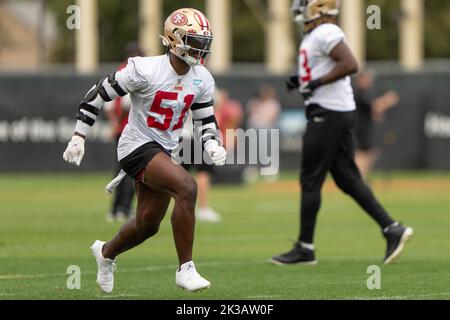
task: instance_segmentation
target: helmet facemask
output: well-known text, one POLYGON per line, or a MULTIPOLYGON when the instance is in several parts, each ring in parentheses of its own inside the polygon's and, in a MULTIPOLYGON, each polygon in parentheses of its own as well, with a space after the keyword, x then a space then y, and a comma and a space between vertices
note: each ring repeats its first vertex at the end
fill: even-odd
POLYGON ((191 66, 201 65, 205 65, 206 59, 210 53, 210 49, 213 38, 209 36, 204 36, 191 34, 187 34, 180 38, 180 43, 176 44, 174 50, 171 50, 176 56, 184 61, 191 66))

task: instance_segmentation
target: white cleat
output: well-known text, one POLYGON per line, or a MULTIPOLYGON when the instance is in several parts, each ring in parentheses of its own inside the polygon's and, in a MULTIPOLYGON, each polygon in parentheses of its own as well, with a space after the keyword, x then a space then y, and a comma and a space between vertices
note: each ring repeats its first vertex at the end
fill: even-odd
POLYGON ((220 215, 220 214, 209 208, 203 208, 199 209, 196 215, 197 219, 200 221, 215 223, 217 223, 221 221, 222 219, 220 215))
POLYGON ((385 229, 384 235, 387 241, 387 248, 386 255, 384 261, 385 265, 392 263, 400 254, 403 250, 406 243, 413 235, 413 229, 409 227, 404 226, 398 223, 396 223, 391 226, 385 229))
POLYGON ((128 221, 128 219, 127 215, 123 212, 117 212, 116 215, 116 221, 121 222, 119 223, 123 223, 127 221, 128 221))
POLYGON ((177 286, 181 288, 191 292, 195 292, 200 290, 209 288, 211 285, 211 283, 202 277, 196 270, 194 263, 191 261, 182 265, 178 271, 177 269, 176 276, 176 282, 177 286))
POLYGON ((108 212, 106 216, 106 220, 108 223, 112 223, 115 222, 116 218, 113 214, 112 212, 108 212))
POLYGON ((98 268, 97 278, 96 282, 104 292, 109 293, 113 291, 114 282, 114 278, 113 273, 116 267, 114 260, 109 259, 103 257, 102 250, 103 246, 106 242, 96 240, 91 247, 92 252, 96 260, 98 268))

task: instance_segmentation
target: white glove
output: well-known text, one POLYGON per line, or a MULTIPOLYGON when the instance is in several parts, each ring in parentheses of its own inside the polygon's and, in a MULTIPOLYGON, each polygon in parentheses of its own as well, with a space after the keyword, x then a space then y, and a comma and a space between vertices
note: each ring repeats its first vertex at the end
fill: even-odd
POLYGON ((225 164, 226 160, 227 153, 224 147, 220 146, 216 140, 211 139, 206 142, 205 143, 204 148, 205 146, 205 150, 211 158, 213 162, 216 166, 221 166, 225 164))
POLYGON ((75 135, 74 135, 69 143, 63 155, 63 158, 66 162, 79 166, 84 155, 84 149, 85 151, 84 144, 85 139, 79 136, 75 135))

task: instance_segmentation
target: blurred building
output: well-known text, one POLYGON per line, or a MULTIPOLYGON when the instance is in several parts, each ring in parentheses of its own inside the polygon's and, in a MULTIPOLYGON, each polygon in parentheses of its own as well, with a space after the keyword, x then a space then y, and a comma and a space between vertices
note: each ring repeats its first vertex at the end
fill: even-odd
POLYGON ((6 1, 0 1, 0 70, 37 70, 41 64, 48 60, 49 53, 56 34, 56 22, 50 13, 45 8, 43 1, 6 1))
MULTIPOLYGON (((60 41, 67 41, 67 31, 62 23, 66 11, 63 4, 58 1, 57 14, 60 25, 56 26, 55 18, 47 11, 47 6, 54 5, 57 0, 0 0, 0 69, 35 69, 49 61, 48 56, 56 35, 60 33, 60 41)), ((367 5, 366 0, 343 0, 341 8, 341 24, 346 34, 350 46, 361 64, 364 65, 367 57, 367 37, 372 17, 377 17, 377 10, 372 11, 371 7, 378 7, 379 17, 394 14, 393 9, 398 16, 398 59, 403 70, 414 71, 421 70, 424 65, 424 26, 427 9, 424 0, 399 0, 399 9, 390 8, 390 12, 381 11, 380 7, 367 5)), ((259 49, 264 52, 264 68, 258 63, 257 70, 264 70, 271 74, 281 75, 291 72, 296 64, 296 47, 298 43, 297 35, 290 10, 291 0, 270 0, 266 1, 243 1, 248 11, 247 21, 242 27, 257 24, 260 28, 252 29, 265 45, 259 49)), ((246 68, 235 68, 233 58, 234 52, 240 49, 233 40, 235 36, 233 28, 233 10, 239 2, 230 0, 204 0, 204 9, 214 28, 214 33, 218 35, 213 43, 214 55, 210 56, 208 67, 214 74, 225 74, 239 70, 248 73, 246 68)), ((100 66, 100 20, 102 3, 97 0, 73 0, 70 6, 77 5, 81 16, 82 28, 76 30, 75 57, 75 67, 79 74, 92 74, 98 71, 100 66)), ((133 0, 139 9, 134 13, 139 23, 139 41, 147 55, 155 55, 160 53, 160 41, 156 35, 160 33, 166 15, 167 3, 161 0, 133 0)))
MULTIPOLYGON (((103 18, 116 25, 117 20, 102 16, 106 10, 102 6, 111 5, 121 15, 120 6, 129 2, 88 0, 0 0, 0 143, 1 150, 0 171, 46 170, 69 170, 58 155, 73 132, 73 118, 80 99, 100 76, 111 73, 117 66, 114 62, 109 64, 99 58, 99 53, 113 38, 101 38, 103 18), (60 37, 58 44, 69 44, 70 59, 59 61, 59 65, 46 63, 57 30, 60 37), (83 18, 81 30, 72 30, 66 26, 68 3, 78 5, 83 18), (46 12, 45 3, 54 10, 59 26, 54 27, 54 19, 46 12), (38 71, 1 74, 3 70, 38 71)), ((394 88, 401 98, 400 105, 386 114, 386 118, 376 134, 383 152, 377 167, 385 169, 450 169, 450 118, 449 103, 450 61, 444 49, 441 55, 430 56, 437 60, 423 59, 424 21, 433 21, 440 32, 425 32, 426 39, 435 38, 446 48, 449 31, 443 27, 450 11, 440 8, 436 2, 420 0, 400 0, 395 3, 384 1, 382 30, 371 30, 360 26, 366 23, 368 0, 343 0, 341 14, 342 24, 352 49, 363 63, 368 57, 374 34, 387 34, 392 36, 373 42, 384 50, 388 45, 395 54, 378 60, 374 54, 365 64, 376 71, 379 79, 374 90, 378 93, 394 88), (430 16, 431 11, 440 18, 430 16)), ((216 37, 209 67, 213 72, 218 86, 225 89, 244 105, 262 84, 270 84, 276 91, 281 107, 278 126, 280 130, 280 163, 283 169, 297 169, 302 146, 301 138, 306 122, 299 93, 286 93, 284 82, 286 75, 296 70, 296 48, 301 36, 289 16, 290 0, 255 1, 199 0, 214 27, 216 37), (236 34, 237 22, 236 9, 247 9, 246 24, 239 26, 240 32, 262 41, 264 36, 267 46, 248 46, 253 50, 264 51, 265 60, 240 60, 231 54, 242 51, 247 41, 230 41, 236 34), (283 32, 284 28, 297 32, 295 37, 283 32), (255 24, 257 19, 259 25, 250 32, 248 26, 255 24)), ((189 1, 175 0, 129 0, 136 5, 128 13, 139 28, 139 40, 147 55, 159 54, 161 43, 157 36, 161 32, 164 18, 175 5, 187 5, 189 1)), ((109 124, 100 118, 93 129, 89 142, 91 151, 84 162, 83 170, 108 170, 113 164, 114 152, 109 139, 109 124)), ((130 32, 122 32, 122 38, 130 37, 130 32)))

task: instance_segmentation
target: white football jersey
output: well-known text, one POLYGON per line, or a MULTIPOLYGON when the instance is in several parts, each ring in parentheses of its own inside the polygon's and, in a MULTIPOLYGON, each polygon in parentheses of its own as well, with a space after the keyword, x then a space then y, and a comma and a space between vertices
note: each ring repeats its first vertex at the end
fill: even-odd
POLYGON ((129 116, 129 121, 123 132, 118 145, 118 159, 121 160, 143 144, 154 141, 158 143, 170 152, 179 145, 179 138, 190 108, 194 103, 207 103, 213 99, 214 89, 214 79, 208 70, 202 66, 192 66, 186 75, 178 75, 171 65, 168 54, 154 57, 138 57, 129 59, 127 67, 116 73, 115 77, 120 86, 130 91, 132 105, 129 116))
MULTIPOLYGON (((335 67, 336 63, 329 55, 332 50, 340 43, 345 40, 345 35, 338 25, 326 23, 317 27, 303 37, 299 52, 299 80, 301 85, 324 76, 328 73, 335 67)), ((317 104, 324 108, 335 111, 352 111, 356 109, 350 77, 347 77, 326 85, 324 85, 315 90, 311 98, 306 101, 306 105, 313 104, 317 104)))

